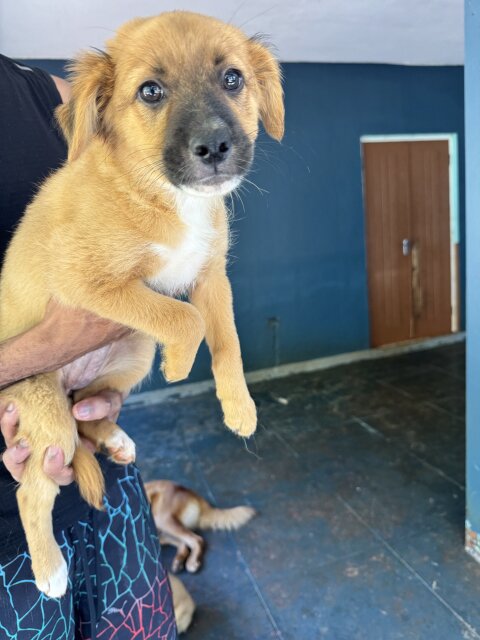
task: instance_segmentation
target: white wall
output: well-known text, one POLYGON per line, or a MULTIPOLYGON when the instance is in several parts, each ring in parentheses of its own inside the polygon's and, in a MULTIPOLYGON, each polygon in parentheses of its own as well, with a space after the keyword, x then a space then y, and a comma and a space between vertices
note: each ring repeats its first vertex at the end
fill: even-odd
POLYGON ((281 59, 285 61, 352 62, 381 62, 407 64, 463 64, 463 0, 190 0, 179 2, 151 0, 0 0, 0 51, 10 56, 20 58, 70 58, 77 50, 91 46, 101 47, 104 41, 119 24, 138 15, 153 15, 165 10, 182 8, 210 14, 244 27, 248 33, 265 32, 277 46, 281 59))

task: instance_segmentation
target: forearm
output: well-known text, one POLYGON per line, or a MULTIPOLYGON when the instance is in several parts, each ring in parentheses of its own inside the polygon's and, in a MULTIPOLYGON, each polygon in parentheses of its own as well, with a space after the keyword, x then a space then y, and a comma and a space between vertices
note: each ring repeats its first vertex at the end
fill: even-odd
POLYGON ((17 381, 41 372, 51 371, 58 367, 58 354, 39 329, 36 327, 25 333, 0 343, 0 388, 3 388, 17 381))
POLYGON ((0 343, 0 389, 17 381, 36 374, 55 370, 94 350, 106 345, 129 333, 129 329, 105 320, 82 310, 67 309, 56 306, 47 315, 43 321, 26 332, 0 343))

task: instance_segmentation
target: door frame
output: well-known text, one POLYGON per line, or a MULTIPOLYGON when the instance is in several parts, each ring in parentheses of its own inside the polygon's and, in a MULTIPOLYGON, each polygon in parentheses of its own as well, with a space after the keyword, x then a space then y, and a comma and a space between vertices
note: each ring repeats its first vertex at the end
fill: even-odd
MULTIPOLYGON (((364 206, 365 208, 365 182, 363 172, 363 144, 368 143, 399 142, 406 142, 443 140, 448 142, 449 158, 449 197, 450 219, 450 245, 451 279, 451 332, 456 333, 460 331, 460 262, 459 257, 460 235, 459 208, 459 180, 458 135, 454 133, 438 133, 436 134, 398 134, 376 135, 364 135, 360 137, 360 150, 362 161, 362 186, 364 206)), ((365 217, 367 211, 364 209, 365 217)))

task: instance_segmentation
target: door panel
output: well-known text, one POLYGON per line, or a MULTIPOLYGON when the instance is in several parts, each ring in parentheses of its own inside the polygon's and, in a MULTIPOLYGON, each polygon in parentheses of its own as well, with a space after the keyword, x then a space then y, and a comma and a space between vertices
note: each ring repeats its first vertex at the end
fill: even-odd
POLYGON ((363 148, 365 207, 371 339, 372 347, 415 338, 430 337, 449 333, 451 329, 450 229, 449 192, 449 154, 447 141, 414 141, 408 142, 364 143, 363 148), (404 251, 403 240, 408 241, 404 251))
POLYGON ((450 226, 449 183, 449 153, 447 141, 421 141, 410 144, 410 171, 412 228, 415 250, 418 256, 418 292, 414 281, 413 298, 418 297, 419 303, 414 306, 414 337, 437 336, 447 334, 451 331, 451 290, 450 226))
POLYGON ((410 212, 408 143, 364 144, 364 174, 367 217, 367 250, 371 337, 372 347, 409 339, 411 335, 411 255, 404 256, 402 241, 410 237, 410 212))

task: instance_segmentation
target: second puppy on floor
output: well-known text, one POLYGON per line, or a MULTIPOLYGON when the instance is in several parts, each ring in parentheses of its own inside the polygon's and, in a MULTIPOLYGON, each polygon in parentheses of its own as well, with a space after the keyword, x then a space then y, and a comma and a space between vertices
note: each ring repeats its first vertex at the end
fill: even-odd
POLYGON ((151 504, 155 524, 160 535, 160 543, 165 544, 171 544, 178 549, 172 564, 172 571, 176 573, 186 568, 191 573, 196 572, 201 566, 205 543, 202 537, 195 533, 194 529, 236 530, 246 524, 255 514, 255 510, 247 506, 239 506, 228 509, 220 509, 212 507, 206 500, 191 490, 168 480, 156 480, 145 483, 146 494, 151 504))

